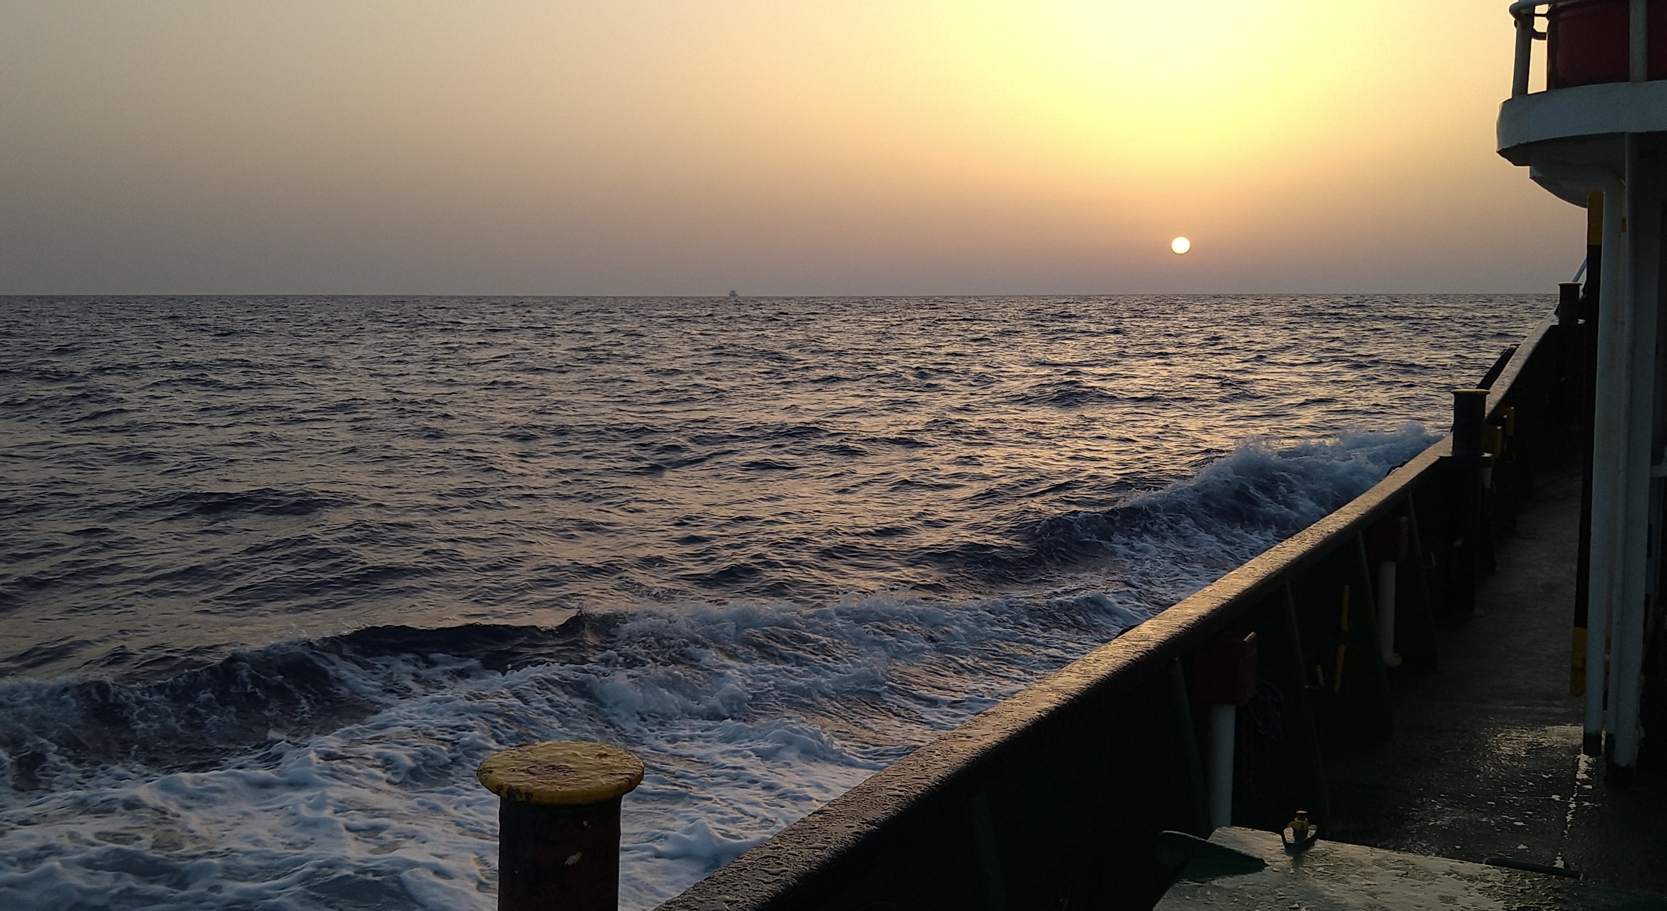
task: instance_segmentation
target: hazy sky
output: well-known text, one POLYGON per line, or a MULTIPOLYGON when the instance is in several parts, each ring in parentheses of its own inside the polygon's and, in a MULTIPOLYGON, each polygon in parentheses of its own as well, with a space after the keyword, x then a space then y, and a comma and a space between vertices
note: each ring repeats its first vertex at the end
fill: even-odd
POLYGON ((1082 0, 877 0, 436 2, 432 0, 0 0, 0 293, 205 293, 844 294, 1555 290, 1583 256, 1583 213, 1537 188, 1494 151, 1496 108, 1509 92, 1513 38, 1506 0, 1082 0), (1194 241, 1184 258, 1168 251, 1176 234, 1194 241))

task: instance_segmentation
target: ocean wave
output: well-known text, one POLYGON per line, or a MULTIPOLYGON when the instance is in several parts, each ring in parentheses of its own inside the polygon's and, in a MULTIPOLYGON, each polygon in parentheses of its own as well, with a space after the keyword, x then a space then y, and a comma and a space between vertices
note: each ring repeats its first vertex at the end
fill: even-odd
POLYGON ((354 505, 352 498, 324 494, 306 490, 289 490, 265 487, 241 490, 221 491, 188 491, 163 495, 141 506, 142 510, 160 512, 168 518, 229 518, 252 515, 269 516, 308 516, 328 510, 354 505))
MULTIPOLYGON (((946 604, 900 590, 809 607, 788 602, 682 603, 576 617, 557 628, 469 624, 438 629, 388 626, 240 652, 218 662, 136 681, 14 682, 0 686, 0 766, 11 786, 0 803, 0 902, 26 896, 40 908, 69 908, 97 899, 119 907, 214 907, 277 901, 296 908, 381 907, 488 908, 495 879, 495 801, 472 781, 473 765, 495 749, 530 740, 576 738, 620 743, 644 757, 650 772, 626 805, 621 907, 649 908, 922 743, 1153 613, 1153 589, 1131 586, 946 604)), ((1189 478, 1102 512, 1058 515, 1038 523, 1031 560, 1170 562, 1173 591, 1202 583, 1211 566, 1296 530, 1428 444, 1430 435, 1412 424, 1393 434, 1350 434, 1334 442, 1281 447, 1262 441, 1248 443, 1189 478)))
MULTIPOLYGON (((992 528, 988 534, 917 548, 912 559, 942 568, 950 575, 1005 589, 1045 588, 1063 574, 1084 573, 1101 586, 1138 588, 1149 608, 1165 607, 1353 499, 1437 439, 1415 422, 1394 431, 1345 433, 1333 440, 1284 445, 1270 439, 1250 439, 1226 455, 1209 461, 1194 475, 1157 487, 1157 479, 1134 475, 1098 484, 1099 493, 1117 499, 1111 508, 1063 512, 1011 528, 992 528)), ((1081 483, 1061 482, 1044 487, 1034 480, 1019 479, 972 496, 1004 504, 1046 494, 1083 493, 1081 483)))
POLYGON ((623 744, 646 759, 649 775, 627 804, 622 908, 648 908, 907 752, 1142 617, 1109 600, 1049 603, 1009 597, 968 604, 939 604, 900 591, 809 608, 789 603, 685 604, 575 619, 556 629, 467 626, 443 629, 381 628, 255 650, 147 683, 9 683, 0 688, 0 768, 12 786, 0 792, 0 905, 26 898, 33 908, 69 908, 95 901, 118 907, 227 907, 279 900, 294 908, 344 908, 343 876, 358 875, 367 906, 490 907, 495 865, 495 800, 471 780, 474 764, 494 750, 535 739, 580 738, 623 744))
MULTIPOLYGON (((578 614, 557 629, 479 623, 439 629, 391 626, 362 629, 341 636, 278 643, 257 649, 244 649, 206 665, 181 655, 151 659, 119 649, 107 655, 98 668, 111 676, 90 680, 0 681, 0 750, 13 790, 52 789, 66 774, 72 782, 88 768, 127 764, 156 771, 204 770, 277 740, 300 740, 359 721, 397 701, 447 686, 462 676, 552 662, 584 662, 592 656, 610 620, 578 614)), ((21 666, 51 662, 54 651, 78 647, 78 642, 28 651, 11 663, 21 666)))
POLYGON ((1012 397, 1014 404, 1063 408, 1082 408, 1090 405, 1123 401, 1123 396, 1112 391, 1078 379, 1061 379, 1035 384, 1012 397))
POLYGON ((1247 441, 1230 454, 1209 463, 1194 476, 1156 491, 1140 493, 1109 510, 1074 512, 1044 519, 1033 530, 1031 542, 1039 559, 1051 565, 1112 561, 1127 568, 1126 579, 1158 603, 1177 600, 1333 511, 1379 482, 1392 468, 1412 458, 1438 439, 1417 422, 1409 422, 1393 432, 1347 432, 1334 440, 1283 446, 1266 438, 1247 441))

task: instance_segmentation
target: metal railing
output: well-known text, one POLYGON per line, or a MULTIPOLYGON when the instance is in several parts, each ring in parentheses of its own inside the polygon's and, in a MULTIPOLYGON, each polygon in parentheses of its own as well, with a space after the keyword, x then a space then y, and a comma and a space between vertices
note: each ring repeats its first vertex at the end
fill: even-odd
MULTIPOLYGON (((1512 90, 1513 99, 1528 94, 1531 74, 1532 45, 1535 40, 1547 40, 1547 32, 1536 28, 1536 19, 1549 18, 1551 8, 1598 2, 1616 2, 1616 0, 1517 0, 1508 7, 1517 29, 1512 90)), ((1648 0, 1626 0, 1629 4, 1629 26, 1628 41, 1630 82, 1640 83, 1648 80, 1648 0)))

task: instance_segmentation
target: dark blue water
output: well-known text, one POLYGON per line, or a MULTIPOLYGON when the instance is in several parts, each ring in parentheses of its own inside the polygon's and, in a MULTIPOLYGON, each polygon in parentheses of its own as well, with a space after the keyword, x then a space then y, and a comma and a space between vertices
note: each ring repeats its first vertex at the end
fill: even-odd
POLYGON ((1192 297, 715 300, 382 298, 0 299, 0 782, 0 905, 27 907, 492 907, 495 809, 471 769, 492 748, 555 736, 605 739, 639 751, 651 773, 627 806, 625 902, 645 908, 933 735, 1157 610, 1356 494, 1446 429, 1450 386, 1469 384, 1552 305, 1545 297, 1192 297))

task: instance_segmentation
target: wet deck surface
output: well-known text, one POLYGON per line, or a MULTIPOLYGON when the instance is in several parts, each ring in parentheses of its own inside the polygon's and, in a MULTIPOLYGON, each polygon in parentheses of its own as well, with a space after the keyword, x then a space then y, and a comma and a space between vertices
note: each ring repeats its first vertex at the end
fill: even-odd
POLYGON ((1457 911, 1461 909, 1578 909, 1582 911, 1659 911, 1667 906, 1667 896, 1613 889, 1587 881, 1320 840, 1306 851, 1286 851, 1278 836, 1254 830, 1226 827, 1216 830, 1209 842, 1264 860, 1268 866, 1258 872, 1221 874, 1220 865, 1201 860, 1192 862, 1154 911, 1205 911, 1209 909, 1296 909, 1303 911, 1457 911))
POLYGON ((1518 519, 1516 535, 1498 542, 1498 569, 1480 583, 1475 616, 1439 625, 1439 668, 1398 668, 1390 673, 1397 711, 1394 745, 1326 756, 1327 773, 1333 784, 1329 837, 1351 843, 1474 862, 1497 856, 1574 869, 1592 882, 1667 893, 1667 783, 1657 778, 1625 786, 1606 781, 1601 761, 1593 764, 1580 758, 1580 700, 1569 693, 1569 664, 1580 487, 1578 475, 1546 483, 1518 519))

